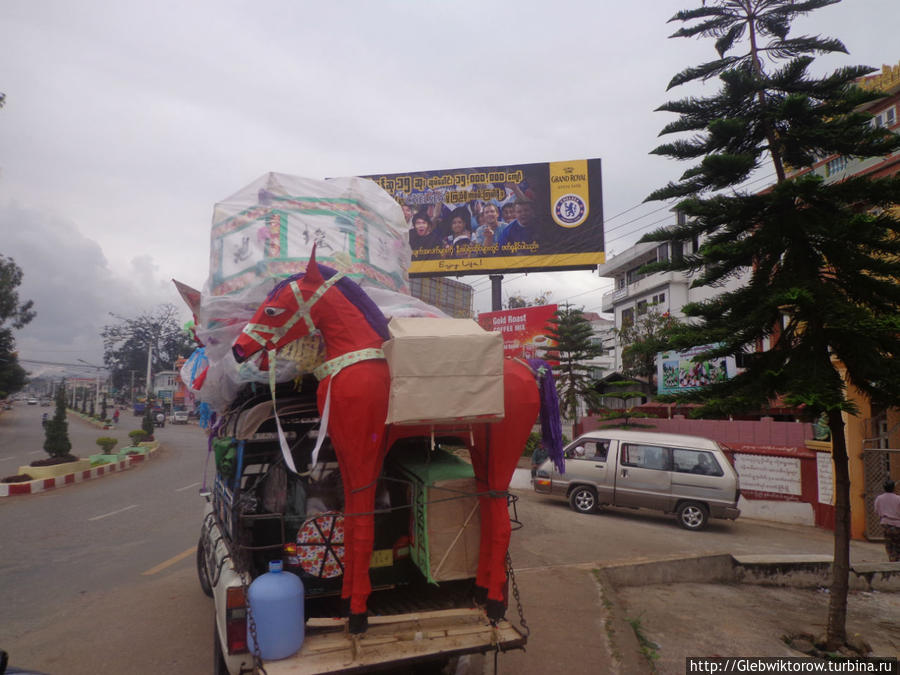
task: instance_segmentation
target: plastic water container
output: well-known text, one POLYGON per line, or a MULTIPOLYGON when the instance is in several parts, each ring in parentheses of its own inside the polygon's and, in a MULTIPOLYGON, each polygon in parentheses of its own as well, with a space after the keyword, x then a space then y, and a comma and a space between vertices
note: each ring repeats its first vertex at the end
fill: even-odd
MULTIPOLYGON (((269 572, 259 576, 250 584, 248 594, 250 607, 255 623, 261 657, 265 660, 275 660, 289 657, 300 649, 304 640, 305 630, 304 603, 304 590, 302 582, 296 575, 283 571, 282 560, 269 562, 269 572)), ((248 644, 251 654, 256 651, 248 616, 248 644)))

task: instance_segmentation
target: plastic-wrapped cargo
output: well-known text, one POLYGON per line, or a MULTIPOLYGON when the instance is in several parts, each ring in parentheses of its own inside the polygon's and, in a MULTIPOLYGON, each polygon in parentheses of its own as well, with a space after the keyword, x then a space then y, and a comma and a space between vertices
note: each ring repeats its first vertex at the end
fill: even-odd
POLYGON ((359 178, 338 178, 322 181, 270 172, 215 206, 211 238, 210 271, 205 295, 217 296, 234 294, 274 278, 282 278, 303 271, 314 243, 318 261, 346 273, 359 282, 365 278, 370 284, 409 295, 407 272, 411 258, 407 226, 399 204, 372 181, 359 178))
MULTIPOLYGON (((270 172, 215 206, 212 225, 209 275, 202 294, 176 283, 194 313, 196 335, 203 345, 206 362, 201 383, 191 389, 196 398, 216 411, 223 411, 247 382, 268 384, 268 370, 260 367, 259 358, 238 365, 231 352, 232 343, 278 281, 304 271, 314 244, 317 260, 344 273, 361 285, 388 317, 446 317, 444 313, 410 295, 407 272, 411 258, 407 226, 400 206, 373 181, 356 177, 317 180, 270 172)), ((315 333, 278 352, 275 363, 276 382, 286 382, 312 370, 324 360, 324 349, 319 336, 315 333)))

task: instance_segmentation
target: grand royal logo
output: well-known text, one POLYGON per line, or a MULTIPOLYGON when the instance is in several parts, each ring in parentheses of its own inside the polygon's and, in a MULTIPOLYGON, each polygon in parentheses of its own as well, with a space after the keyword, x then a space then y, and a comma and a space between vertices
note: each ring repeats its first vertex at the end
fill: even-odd
POLYGON ((565 194, 558 198, 554 205, 554 210, 557 222, 564 226, 576 226, 584 220, 586 209, 585 201, 579 196, 574 194, 565 194))

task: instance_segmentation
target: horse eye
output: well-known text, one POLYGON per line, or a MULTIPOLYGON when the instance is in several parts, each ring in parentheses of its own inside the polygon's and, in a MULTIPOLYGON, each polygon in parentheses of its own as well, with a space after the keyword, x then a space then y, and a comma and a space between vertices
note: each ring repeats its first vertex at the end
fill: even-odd
POLYGON ((274 317, 279 315, 286 310, 283 308, 271 307, 271 306, 264 309, 265 314, 270 317, 274 317))

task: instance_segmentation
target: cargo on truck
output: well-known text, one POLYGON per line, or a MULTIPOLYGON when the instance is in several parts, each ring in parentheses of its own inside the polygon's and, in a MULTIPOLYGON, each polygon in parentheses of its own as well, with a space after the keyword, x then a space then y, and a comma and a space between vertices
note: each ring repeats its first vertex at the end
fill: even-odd
POLYGON ((209 435, 215 472, 205 487, 206 508, 196 553, 200 587, 215 600, 214 660, 216 673, 252 672, 263 666, 268 673, 406 672, 423 665, 446 664, 463 655, 523 648, 528 634, 520 604, 518 623, 509 620, 509 596, 519 599, 508 551, 510 508, 509 481, 539 412, 549 454, 563 462, 553 380, 547 364, 503 359, 501 340, 467 320, 454 320, 408 295, 409 248, 405 223, 398 205, 373 183, 356 178, 322 182, 270 174, 215 208, 210 277, 202 292, 177 284, 192 310, 198 348, 180 371, 209 435), (287 593, 276 602, 258 589, 287 581, 290 574, 302 583, 302 593, 287 593), (278 643, 298 646, 288 657, 265 658, 272 634, 281 628, 278 643))

